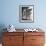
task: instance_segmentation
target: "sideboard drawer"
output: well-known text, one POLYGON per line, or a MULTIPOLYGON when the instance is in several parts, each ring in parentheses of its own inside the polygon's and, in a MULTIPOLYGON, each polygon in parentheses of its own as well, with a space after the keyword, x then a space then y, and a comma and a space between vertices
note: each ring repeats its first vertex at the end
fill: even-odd
POLYGON ((8 36, 23 36, 23 32, 4 32, 3 35, 8 36))
POLYGON ((44 36, 32 36, 32 43, 35 44, 43 44, 44 42, 44 36))
POLYGON ((32 36, 30 35, 35 36, 44 36, 45 33, 43 32, 26 32, 25 31, 24 36, 32 36))
POLYGON ((4 33, 3 38, 3 46, 23 46, 23 33, 19 32, 20 33, 14 32, 6 32, 8 33, 4 32, 3 35, 4 33))

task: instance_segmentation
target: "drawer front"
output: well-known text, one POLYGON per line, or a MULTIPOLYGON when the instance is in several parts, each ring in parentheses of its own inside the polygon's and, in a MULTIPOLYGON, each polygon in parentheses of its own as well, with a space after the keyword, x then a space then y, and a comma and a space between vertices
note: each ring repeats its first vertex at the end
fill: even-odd
POLYGON ((46 34, 43 32, 24 32, 24 36, 30 36, 28 35, 32 36, 30 35, 35 36, 42 36, 40 35, 44 36, 46 34))
POLYGON ((3 35, 6 36, 23 36, 23 32, 4 32, 3 35))
POLYGON ((23 36, 4 36, 3 39, 3 43, 7 43, 5 44, 17 42, 19 41, 20 43, 23 39, 23 36))
POLYGON ((17 45, 11 44, 4 44, 1 46, 15 46, 17 45))
POLYGON ((2 46, 23 46, 23 44, 2 44, 2 46))
POLYGON ((32 36, 32 44, 43 44, 44 42, 44 36, 32 36))
POLYGON ((4 36, 3 41, 3 46, 7 46, 5 45, 12 46, 23 46, 23 37, 21 36, 4 36))
POLYGON ((3 44, 1 45, 6 46, 23 46, 23 32, 4 32, 3 35, 3 44))

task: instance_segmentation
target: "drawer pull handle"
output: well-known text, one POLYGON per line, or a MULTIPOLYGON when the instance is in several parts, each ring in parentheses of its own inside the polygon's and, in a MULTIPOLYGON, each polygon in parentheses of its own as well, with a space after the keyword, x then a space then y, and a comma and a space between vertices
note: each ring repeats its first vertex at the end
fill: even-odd
POLYGON ((33 39, 31 40, 35 40, 37 39, 33 39))
POLYGON ((8 38, 11 40, 13 40, 13 38, 8 38))

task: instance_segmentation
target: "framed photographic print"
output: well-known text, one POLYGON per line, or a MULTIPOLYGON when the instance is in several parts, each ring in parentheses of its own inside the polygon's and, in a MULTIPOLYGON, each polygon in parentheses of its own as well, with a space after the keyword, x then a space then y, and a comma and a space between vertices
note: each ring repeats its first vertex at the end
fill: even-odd
POLYGON ((19 8, 19 16, 20 14, 19 18, 20 22, 34 22, 34 5, 20 5, 19 8))

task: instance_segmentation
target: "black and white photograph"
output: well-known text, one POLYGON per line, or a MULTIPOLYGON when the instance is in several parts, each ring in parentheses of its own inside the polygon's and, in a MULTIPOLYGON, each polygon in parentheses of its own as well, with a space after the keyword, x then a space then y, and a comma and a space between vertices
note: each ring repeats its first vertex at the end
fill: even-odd
POLYGON ((34 5, 20 5, 19 10, 20 8, 20 16, 19 19, 20 17, 20 22, 33 22, 34 20, 34 5))

